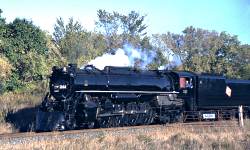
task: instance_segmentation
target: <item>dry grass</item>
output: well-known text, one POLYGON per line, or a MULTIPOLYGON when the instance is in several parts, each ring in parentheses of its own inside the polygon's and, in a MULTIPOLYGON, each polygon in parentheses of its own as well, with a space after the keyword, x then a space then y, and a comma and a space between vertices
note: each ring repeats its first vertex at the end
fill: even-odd
POLYGON ((122 150, 139 149, 137 150, 171 149, 175 150, 176 149, 190 150, 203 149, 213 150, 220 149, 233 150, 250 149, 250 135, 249 130, 244 130, 237 128, 205 128, 201 129, 193 128, 181 127, 175 126, 177 127, 170 127, 160 130, 144 132, 119 134, 115 133, 103 133, 96 137, 86 136, 79 137, 75 139, 71 139, 59 140, 57 138, 53 138, 56 140, 43 140, 43 141, 13 145, 6 144, 2 145, 0 149, 52 149, 50 150, 59 149, 91 149, 100 150, 98 149, 122 150))
POLYGON ((35 95, 30 93, 6 93, 2 95, 0 95, 0 104, 1 108, 10 109, 16 110, 27 106, 33 106, 41 102, 42 96, 42 94, 35 95))
POLYGON ((0 134, 9 133, 11 133, 16 132, 13 126, 11 125, 13 124, 7 123, 0 123, 0 134))
MULTIPOLYGON (((30 93, 6 93, 2 95, 0 95, 0 134, 3 133, 8 133, 12 132, 17 131, 19 130, 17 126, 21 126, 20 123, 25 122, 27 122, 26 119, 30 119, 31 118, 27 118, 27 113, 32 113, 31 111, 27 111, 28 108, 33 108, 41 102, 43 95, 41 94, 37 94, 37 95, 30 93), (16 123, 13 125, 14 121, 16 123), (23 115, 23 119, 22 117, 23 115)), ((33 114, 35 113, 34 111, 33 114)))
POLYGON ((28 107, 32 107, 36 105, 40 102, 41 102, 42 97, 40 96, 30 94, 20 93, 7 93, 5 94, 0 96, 0 122, 5 122, 5 118, 8 113, 11 112, 15 112, 21 109, 28 107))

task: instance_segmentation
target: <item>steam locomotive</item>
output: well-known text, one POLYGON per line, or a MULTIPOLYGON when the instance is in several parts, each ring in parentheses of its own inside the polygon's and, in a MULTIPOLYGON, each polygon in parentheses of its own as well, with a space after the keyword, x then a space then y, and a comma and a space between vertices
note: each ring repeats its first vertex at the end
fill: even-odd
POLYGON ((66 67, 53 67, 50 79, 50 91, 43 100, 36 115, 36 131, 70 130, 84 128, 99 128, 142 125, 188 121, 207 120, 229 119, 236 116, 237 107, 241 104, 244 108, 245 116, 249 116, 250 108, 250 80, 231 80, 221 76, 206 74, 197 74, 190 72, 183 71, 153 70, 143 70, 127 67, 118 67, 106 66, 102 71, 91 65, 87 65, 82 69, 77 68, 75 64, 71 64, 66 67))

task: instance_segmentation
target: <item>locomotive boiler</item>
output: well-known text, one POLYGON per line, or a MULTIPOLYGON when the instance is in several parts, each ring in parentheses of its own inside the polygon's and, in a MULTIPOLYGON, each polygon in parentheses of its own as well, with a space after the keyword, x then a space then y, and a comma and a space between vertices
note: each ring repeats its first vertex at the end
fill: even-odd
POLYGON ((102 71, 91 65, 87 65, 82 69, 77 68, 73 63, 68 66, 60 68, 54 66, 50 78, 50 90, 40 106, 36 119, 36 131, 69 130, 83 128, 103 128, 108 127, 129 126, 162 123, 166 123, 190 120, 199 120, 216 119, 234 115, 232 111, 236 109, 238 105, 243 105, 247 111, 250 104, 250 81, 246 80, 228 80, 221 76, 198 74, 190 72, 181 72, 162 70, 143 70, 127 67, 118 67, 106 66, 102 71))

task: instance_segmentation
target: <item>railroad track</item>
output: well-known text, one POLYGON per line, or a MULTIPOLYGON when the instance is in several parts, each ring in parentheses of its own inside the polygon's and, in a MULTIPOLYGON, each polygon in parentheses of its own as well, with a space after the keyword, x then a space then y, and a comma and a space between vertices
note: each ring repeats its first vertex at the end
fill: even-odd
MULTIPOLYGON (((200 127, 219 127, 217 128, 224 127, 239 127, 238 121, 236 120, 231 120, 227 121, 211 121, 195 122, 179 123, 177 123, 177 125, 187 127, 197 127, 195 126, 200 127)), ((169 124, 169 126, 175 125, 173 124, 169 124)))
POLYGON ((105 133, 118 134, 122 134, 130 132, 130 133, 145 132, 155 131, 172 127, 180 127, 193 128, 197 129, 199 127, 200 129, 205 128, 211 127, 214 128, 228 128, 230 127, 239 128, 238 123, 235 121, 217 121, 213 122, 199 122, 181 123, 177 123, 162 125, 153 125, 135 126, 125 127, 107 128, 91 129, 75 130, 59 132, 60 131, 52 132, 48 132, 36 133, 34 132, 16 133, 0 134, 0 145, 6 143, 14 144, 18 144, 36 141, 47 140, 51 140, 55 138, 62 139, 67 139, 78 138, 84 136, 98 137, 99 136, 105 133))

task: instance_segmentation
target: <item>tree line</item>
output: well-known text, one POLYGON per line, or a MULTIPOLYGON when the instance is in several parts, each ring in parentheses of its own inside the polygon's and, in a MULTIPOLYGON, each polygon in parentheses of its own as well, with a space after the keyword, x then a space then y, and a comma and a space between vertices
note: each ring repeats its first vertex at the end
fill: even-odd
MULTIPOLYGON (((223 75, 233 78, 250 79, 250 45, 246 44, 241 44, 237 36, 222 32, 211 31, 190 26, 185 28, 181 34, 177 34, 169 32, 160 34, 155 34, 149 35, 146 31, 148 26, 145 22, 146 15, 142 15, 137 12, 132 11, 127 14, 122 14, 118 12, 108 12, 105 10, 97 10, 97 18, 94 31, 88 31, 77 21, 73 17, 65 21, 60 17, 56 20, 54 27, 53 36, 33 24, 33 22, 26 19, 17 18, 13 21, 9 23, 1 16, 2 11, 0 10, 0 92, 15 91, 32 88, 37 83, 43 81, 50 73, 51 67, 55 65, 63 66, 69 63, 75 63, 79 65, 85 64, 91 60, 105 53, 114 53, 119 48, 123 48, 124 44, 129 44, 135 48, 140 49, 150 55, 153 51, 156 54, 147 68, 152 69, 156 69, 160 66, 164 65, 177 70, 185 70, 197 72, 203 72, 223 75), (181 63, 177 65, 170 61, 169 56, 174 54, 181 63)), ((134 66, 139 67, 143 60, 137 59, 134 66)))

